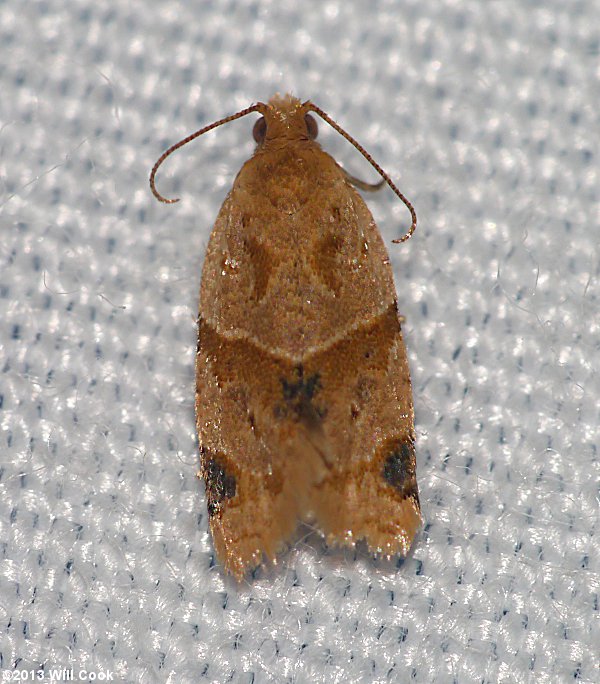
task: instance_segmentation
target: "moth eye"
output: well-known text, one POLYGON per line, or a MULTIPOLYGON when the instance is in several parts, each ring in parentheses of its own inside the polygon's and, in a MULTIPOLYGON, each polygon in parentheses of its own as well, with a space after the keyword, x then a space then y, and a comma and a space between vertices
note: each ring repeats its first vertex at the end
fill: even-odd
POLYGON ((262 115, 255 123, 253 129, 253 136, 254 140, 258 143, 262 143, 265 138, 267 126, 265 118, 262 115))
POLYGON ((314 117, 309 114, 305 114, 305 122, 307 127, 307 131, 309 136, 313 140, 317 138, 318 132, 318 126, 316 121, 314 117))

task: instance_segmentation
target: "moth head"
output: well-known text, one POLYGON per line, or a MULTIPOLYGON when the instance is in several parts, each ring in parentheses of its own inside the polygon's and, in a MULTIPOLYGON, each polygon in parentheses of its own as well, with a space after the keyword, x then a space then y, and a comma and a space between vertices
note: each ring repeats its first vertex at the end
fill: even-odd
POLYGON ((254 124, 253 136, 258 145, 283 143, 291 141, 308 140, 316 140, 318 133, 318 128, 316 120, 310 113, 310 101, 304 103, 290 95, 282 96, 277 95, 266 103, 257 103, 257 109, 262 115, 254 124))
MULTIPOLYGON (((316 139, 318 132, 316 120, 311 116, 310 111, 316 114, 356 148, 375 169, 398 197, 407 207, 411 215, 411 226, 402 237, 391 241, 395 243, 405 242, 414 232, 417 224, 416 212, 410 201, 403 195, 390 178, 360 144, 342 128, 323 110, 308 100, 303 102, 290 95, 276 95, 267 103, 259 102, 202 128, 169 147, 158 159, 151 170, 149 181, 152 193, 160 201, 168 204, 178 202, 180 198, 167 198, 160 194, 156 188, 155 179, 157 171, 164 161, 176 150, 207 132, 227 123, 234 121, 251 113, 258 112, 262 117, 254 124, 253 135, 259 149, 265 146, 276 148, 297 142, 311 142, 316 139)), ((364 189, 377 189, 382 184, 376 184, 371 187, 367 184, 358 182, 358 186, 364 189)), ((348 176, 350 182, 357 184, 352 177, 348 176)))

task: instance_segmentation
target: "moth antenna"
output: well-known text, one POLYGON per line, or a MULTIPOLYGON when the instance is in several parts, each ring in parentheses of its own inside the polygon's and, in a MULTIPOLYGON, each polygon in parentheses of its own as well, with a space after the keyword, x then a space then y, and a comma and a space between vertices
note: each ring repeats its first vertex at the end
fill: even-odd
POLYGON ((160 194, 156 188, 155 181, 155 177, 158 169, 166 159, 169 156, 175 151, 183 146, 207 132, 213 129, 242 117, 250 113, 261 110, 265 105, 262 103, 258 103, 227 117, 226 117, 200 129, 181 140, 167 149, 158 159, 152 168, 149 180, 151 190, 154 196, 160 201, 167 204, 171 204, 180 201, 180 198, 167 198, 160 194))
POLYGON ((404 242, 410 238, 416 229, 417 221, 416 211, 411 203, 400 191, 388 175, 365 149, 349 134, 321 109, 310 101, 306 103, 306 107, 317 114, 336 131, 356 148, 381 176, 396 195, 405 205, 408 209, 411 215, 412 222, 410 227, 406 233, 400 238, 391 241, 396 244, 404 242))

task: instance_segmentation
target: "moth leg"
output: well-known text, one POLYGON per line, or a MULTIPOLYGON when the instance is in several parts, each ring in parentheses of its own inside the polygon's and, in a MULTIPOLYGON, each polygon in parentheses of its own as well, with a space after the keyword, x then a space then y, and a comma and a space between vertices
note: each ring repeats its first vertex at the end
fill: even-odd
POLYGON ((348 182, 349 182, 354 186, 364 191, 369 192, 375 192, 381 189, 386 183, 385 178, 376 183, 369 183, 358 178, 349 173, 348 171, 342 168, 343 173, 348 182))

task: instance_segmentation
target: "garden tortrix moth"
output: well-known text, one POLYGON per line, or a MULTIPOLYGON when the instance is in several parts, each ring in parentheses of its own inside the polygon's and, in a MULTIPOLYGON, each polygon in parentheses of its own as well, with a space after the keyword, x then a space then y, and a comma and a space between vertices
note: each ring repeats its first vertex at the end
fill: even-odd
POLYGON ((219 560, 239 580, 266 557, 273 560, 301 520, 311 520, 331 544, 352 545, 363 538, 371 551, 388 555, 407 553, 421 521, 416 474, 414 421, 410 377, 388 254, 371 214, 355 188, 376 189, 350 176, 316 143, 317 127, 313 111, 355 145, 408 207, 412 217, 411 229, 397 243, 409 238, 417 224, 413 207, 365 150, 314 104, 287 95, 255 105, 204 128, 173 146, 158 159, 150 178, 152 190, 159 200, 172 203, 156 191, 154 180, 158 167, 171 152, 207 131, 252 112, 261 114, 254 127, 256 151, 240 170, 218 216, 209 241, 202 274, 196 373, 196 411, 201 460, 211 531, 219 560))

